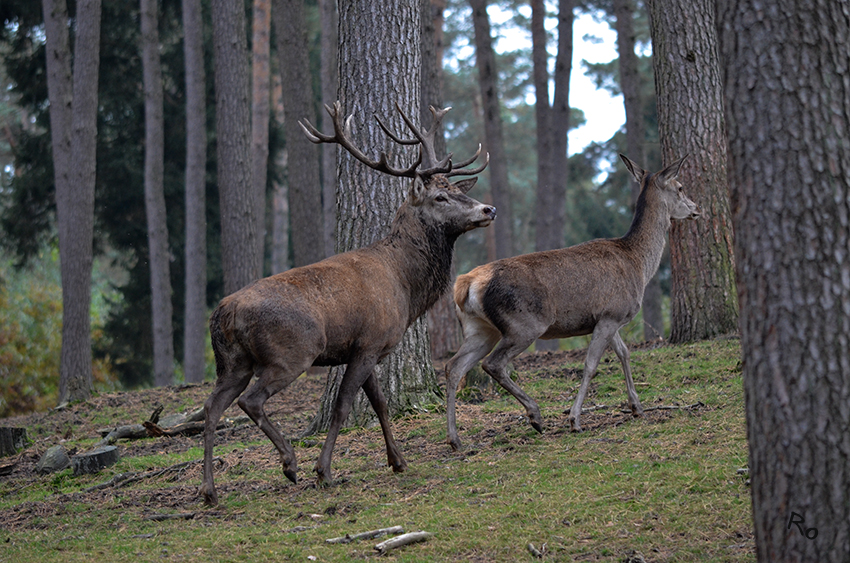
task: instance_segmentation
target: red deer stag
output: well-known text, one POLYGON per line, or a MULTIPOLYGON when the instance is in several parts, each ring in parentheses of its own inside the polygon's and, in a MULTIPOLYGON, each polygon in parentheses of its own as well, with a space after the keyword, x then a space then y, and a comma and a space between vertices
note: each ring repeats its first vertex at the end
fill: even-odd
POLYGON ((493 350, 481 367, 526 408, 530 425, 542 432, 542 420, 538 405, 509 376, 506 365, 538 338, 553 339, 592 334, 586 357, 581 385, 569 416, 572 431, 580 431, 581 407, 603 352, 610 344, 618 356, 624 371, 630 407, 636 417, 643 412, 631 375, 628 349, 617 332, 639 312, 646 284, 657 271, 671 220, 699 217, 699 208, 683 192, 681 185, 676 179, 684 158, 655 174, 649 174, 621 154, 622 160, 641 188, 632 225, 622 238, 589 241, 569 248, 539 252, 504 259, 480 266, 457 278, 454 288, 454 298, 464 337, 463 345, 446 366, 447 388, 447 441, 455 451, 460 447, 456 424, 456 391, 461 378, 480 360, 493 350))
POLYGON ((337 143, 370 168, 395 176, 411 178, 408 195, 395 216, 388 236, 366 247, 340 254, 308 266, 297 268, 255 282, 224 298, 209 319, 217 370, 217 384, 205 404, 204 475, 200 491, 208 505, 217 505, 212 466, 215 429, 219 418, 234 399, 274 444, 280 455, 284 476, 296 483, 297 460, 293 448, 269 420, 264 411, 264 403, 311 366, 347 365, 333 410, 329 431, 315 467, 320 485, 331 483, 331 455, 339 431, 350 411, 357 390, 362 387, 377 414, 386 442, 388 463, 395 472, 405 471, 406 463, 393 440, 386 403, 373 369, 397 344, 410 324, 427 310, 448 287, 454 242, 464 232, 491 224, 496 210, 464 195, 476 182, 476 177, 450 183, 449 176, 479 174, 487 165, 469 169, 482 150, 465 162, 453 165, 450 154, 438 162, 434 152, 434 136, 447 109, 433 111, 432 129, 422 132, 398 109, 416 140, 398 139, 379 121, 382 128, 395 142, 419 145, 419 158, 408 169, 394 169, 383 152, 377 160, 371 160, 352 143, 349 118, 345 121, 338 101, 327 109, 334 123, 334 135, 323 135, 305 120, 300 126, 313 143, 337 143), (243 394, 254 375, 257 381, 243 394))

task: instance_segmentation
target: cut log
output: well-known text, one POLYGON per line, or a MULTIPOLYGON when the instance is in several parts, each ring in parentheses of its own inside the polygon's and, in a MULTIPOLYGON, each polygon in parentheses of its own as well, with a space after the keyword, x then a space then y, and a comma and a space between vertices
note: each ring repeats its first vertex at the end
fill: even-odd
POLYGON ((27 443, 27 436, 25 428, 15 427, 0 427, 0 457, 3 457, 15 454, 19 450, 25 447, 27 443))
POLYGON ((103 468, 115 464, 120 458, 118 450, 115 446, 101 446, 87 453, 74 456, 72 462, 75 476, 83 474, 97 473, 103 468))

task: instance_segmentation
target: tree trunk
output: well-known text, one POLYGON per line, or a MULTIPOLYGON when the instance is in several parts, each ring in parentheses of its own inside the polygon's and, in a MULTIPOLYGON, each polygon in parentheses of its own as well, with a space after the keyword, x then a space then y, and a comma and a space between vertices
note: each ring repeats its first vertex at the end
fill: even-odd
POLYGON ((204 380, 205 368, 205 335, 207 328, 206 284, 206 209, 205 186, 206 158, 206 98, 203 50, 203 23, 200 0, 183 0, 184 48, 186 71, 186 129, 187 141, 185 203, 186 209, 185 277, 184 356, 184 374, 186 383, 199 383, 204 380))
POLYGON ((678 177, 689 195, 701 208, 703 215, 701 220, 674 222, 670 234, 672 276, 671 287, 671 342, 688 342, 736 331, 738 315, 735 285, 731 218, 727 192, 726 161, 726 139, 714 20, 714 6, 710 0, 701 0, 696 4, 682 0, 654 0, 649 3, 659 127, 663 161, 668 163, 679 157, 690 154, 678 177))
POLYGON ((717 0, 717 24, 725 87, 730 159, 729 173, 740 296, 743 369, 757 561, 846 563, 850 549, 850 351, 850 169, 850 70, 847 63, 850 40, 850 16, 846 3, 809 0, 782 0, 767 6, 747 0, 717 0))
MULTIPOLYGON (((638 58, 635 52, 634 9, 633 0, 614 0, 614 11, 616 20, 618 63, 621 90, 623 94, 626 119, 626 155, 646 168, 645 134, 641 95, 641 82, 638 70, 638 58)), ((664 336, 664 321, 662 311, 662 294, 658 272, 650 281, 645 290, 642 305, 645 340, 655 340, 664 336)), ((638 183, 632 181, 632 208, 636 202, 641 187, 638 183)))
MULTIPOLYGON (((399 1, 395 0, 344 0, 339 3, 340 27, 340 83, 341 103, 346 115, 354 114, 352 130, 356 132, 359 145, 367 149, 367 154, 387 150, 393 166, 408 165, 416 157, 413 151, 389 150, 390 142, 372 117, 380 115, 390 127, 400 134, 407 129, 395 108, 397 101, 405 113, 415 119, 419 114, 420 92, 420 6, 418 0, 399 1)), ((339 250, 344 251, 364 246, 386 235, 396 211, 406 197, 410 181, 376 172, 364 166, 346 151, 338 152, 340 180, 339 201, 339 250)), ((430 358, 427 328, 424 318, 419 318, 408 330, 399 346, 376 367, 391 417, 438 401, 439 388, 430 358)), ((343 370, 334 367, 329 373, 328 387, 322 398, 320 410, 309 431, 316 432, 327 428, 343 370)), ((346 424, 363 424, 374 419, 374 414, 364 394, 360 390, 346 424)))
POLYGON ((50 116, 63 300, 63 319, 59 402, 84 400, 90 397, 92 382, 90 319, 93 222, 96 161, 96 127, 101 5, 100 0, 81 0, 77 2, 74 68, 72 80, 67 8, 64 0, 43 0, 47 49, 48 92, 50 101, 50 116))
POLYGON ((298 267, 321 260, 324 256, 324 238, 320 179, 319 172, 319 149, 305 137, 297 122, 305 118, 312 123, 316 123, 313 102, 312 82, 310 78, 309 61, 306 30, 303 9, 305 0, 274 0, 274 21, 279 52, 286 54, 281 59, 282 88, 284 112, 284 128, 288 158, 288 200, 290 213, 293 266, 298 267))
POLYGON ((247 43, 244 3, 236 0, 212 0, 212 18, 215 70, 217 167, 221 220, 222 265, 224 276, 224 293, 230 294, 261 277, 261 258, 256 250, 259 246, 257 240, 264 220, 256 206, 252 182, 251 135, 250 60, 247 43))
MULTIPOLYGON (((338 19, 335 0, 319 0, 321 35, 321 49, 320 54, 322 94, 323 105, 331 106, 338 98, 338 19)), ((321 144, 322 178, 322 199, 324 238, 324 255, 330 256, 336 253, 337 199, 337 163, 336 158, 337 146, 333 144, 321 144)), ((320 112, 323 129, 327 131, 331 130, 331 125, 326 113, 320 112)))
MULTIPOLYGON (((437 38, 442 35, 443 7, 431 0, 421 0, 422 15, 421 52, 422 65, 421 74, 421 86, 420 123, 429 124, 432 119, 429 106, 443 108, 442 75, 442 52, 438 47, 437 38)), ((427 313, 428 330, 431 341, 431 356, 435 359, 447 358, 460 347, 462 340, 461 328, 457 317, 451 291, 446 291, 427 313)), ((434 148, 437 155, 446 155, 446 145, 444 132, 440 131, 435 138, 434 148)), ((455 276, 454 263, 452 269, 452 280, 455 276)))
MULTIPOLYGON (((286 182, 275 181, 273 186, 272 201, 272 238, 271 263, 272 275, 289 269, 289 215, 287 189, 286 182)), ((282 97, 282 81, 279 71, 272 76, 273 84, 273 97, 274 117, 278 128, 283 128, 284 115, 282 97)), ((285 149, 278 152, 276 165, 278 169, 283 170, 287 168, 287 152, 285 149)))
POLYGON ((157 0, 141 0, 140 10, 142 37, 142 55, 145 109, 145 162, 144 185, 148 237, 153 339, 154 382, 156 386, 166 386, 174 383, 174 353, 168 239, 163 179, 164 169, 164 133, 162 75, 159 54, 157 0))
POLYGON ((252 175, 253 189, 258 217, 262 218, 259 227, 257 239, 258 248, 257 252, 260 257, 260 276, 262 276, 264 259, 266 191, 268 172, 270 103, 270 52, 271 0, 253 0, 252 41, 252 152, 252 175))
POLYGON ((497 85, 497 74, 487 9, 487 0, 469 0, 472 10, 476 49, 476 64, 478 68, 480 89, 484 117, 485 141, 490 158, 489 170, 492 199, 499 218, 491 227, 495 236, 496 258, 513 256, 512 217, 509 180, 508 179, 506 155, 503 138, 501 113, 497 85))
MULTIPOLYGON (((535 247, 537 251, 556 249, 564 246, 564 231, 566 216, 566 186, 568 181, 567 146, 570 107, 568 102, 572 52, 573 0, 563 0, 559 3, 558 48, 554 77, 555 89, 553 103, 549 103, 549 83, 547 37, 545 26, 546 9, 543 0, 531 0, 532 16, 531 22, 533 61, 533 74, 536 96, 535 110, 536 116, 538 158, 536 203, 535 208, 536 231, 535 247)), ((557 350, 558 340, 538 340, 536 346, 538 350, 557 350)))

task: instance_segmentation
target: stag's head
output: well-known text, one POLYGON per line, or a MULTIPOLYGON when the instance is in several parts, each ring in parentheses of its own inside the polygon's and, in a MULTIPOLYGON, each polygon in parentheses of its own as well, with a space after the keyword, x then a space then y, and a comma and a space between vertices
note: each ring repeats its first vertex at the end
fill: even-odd
POLYGON ((452 152, 438 160, 435 149, 435 138, 444 116, 451 108, 437 109, 430 107, 433 119, 431 128, 423 131, 412 122, 396 102, 396 108, 413 135, 412 139, 401 138, 388 128, 380 118, 376 116, 377 122, 383 131, 395 142, 401 145, 415 145, 419 146, 418 157, 408 168, 396 168, 389 164, 387 154, 382 151, 377 159, 371 159, 352 142, 351 127, 353 115, 344 119, 339 100, 331 107, 325 106, 334 126, 334 132, 331 136, 321 133, 306 120, 298 122, 308 139, 315 143, 332 143, 339 144, 357 159, 371 168, 393 176, 411 178, 408 194, 407 204, 429 224, 440 224, 448 233, 456 235, 472 229, 489 225, 496 216, 495 208, 481 203, 465 195, 476 183, 476 175, 485 169, 489 161, 489 155, 485 155, 484 163, 475 168, 468 168, 480 157, 481 145, 471 158, 455 163, 452 152), (448 179, 454 176, 474 176, 453 183, 448 179))

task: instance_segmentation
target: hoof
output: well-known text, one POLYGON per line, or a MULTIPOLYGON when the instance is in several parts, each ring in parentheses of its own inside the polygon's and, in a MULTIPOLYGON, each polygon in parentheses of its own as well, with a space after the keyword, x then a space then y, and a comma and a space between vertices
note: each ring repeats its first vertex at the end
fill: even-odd
POLYGON ((394 473, 400 473, 404 472, 407 468, 407 466, 406 462, 402 461, 401 463, 392 464, 392 463, 388 464, 392 469, 394 473))
POLYGON ((634 406, 631 407, 632 412, 633 416, 637 418, 642 417, 644 416, 644 412, 641 405, 637 405, 636 407, 634 406))
POLYGON ((530 419, 530 423, 533 428, 534 429, 539 433, 543 434, 543 427, 541 423, 537 421, 531 420, 530 419))
POLYGON ((296 471, 294 470, 284 470, 284 474, 286 478, 294 484, 297 484, 297 478, 296 471))
POLYGON ((201 487, 199 492, 201 496, 203 496, 205 505, 211 507, 218 505, 218 500, 216 491, 214 489, 210 490, 207 490, 206 487, 201 487))
POLYGON ((578 433, 582 432, 582 428, 577 420, 572 420, 571 418, 570 423, 570 428, 571 432, 578 433))

